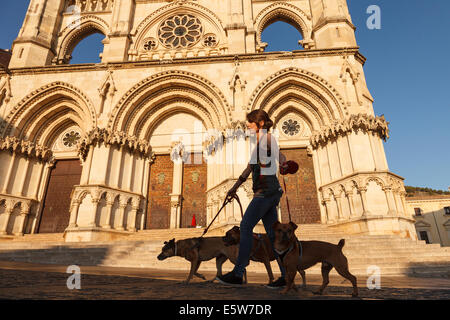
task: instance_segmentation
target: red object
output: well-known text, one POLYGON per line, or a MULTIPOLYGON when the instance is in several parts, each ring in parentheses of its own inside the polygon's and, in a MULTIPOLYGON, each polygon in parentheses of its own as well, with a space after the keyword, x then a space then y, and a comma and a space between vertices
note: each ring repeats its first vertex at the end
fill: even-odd
POLYGON ((197 226, 195 214, 194 213, 191 224, 192 227, 196 227, 197 226))
POLYGON ((280 173, 281 175, 294 174, 298 171, 299 167, 299 165, 294 161, 287 161, 286 164, 287 164, 287 168, 284 168, 280 166, 280 173))

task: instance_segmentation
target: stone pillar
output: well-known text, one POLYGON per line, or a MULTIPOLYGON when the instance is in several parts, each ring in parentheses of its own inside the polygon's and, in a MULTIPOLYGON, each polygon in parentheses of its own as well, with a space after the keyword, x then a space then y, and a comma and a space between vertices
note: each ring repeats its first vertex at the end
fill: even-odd
POLYGON ((81 203, 81 201, 79 200, 73 200, 72 202, 70 216, 69 228, 76 228, 77 226, 77 222, 79 207, 81 203))
POLYGON ((7 229, 10 219, 12 213, 14 209, 10 206, 6 208, 6 212, 4 213, 5 217, 4 218, 3 225, 0 226, 0 235, 7 235, 7 229))
POLYGON ((4 180, 3 188, 2 189, 2 193, 7 194, 8 192, 9 181, 10 181, 13 168, 14 164, 16 160, 16 153, 13 153, 12 157, 11 158, 10 163, 8 167, 7 174, 4 180))
POLYGON ((124 220, 125 212, 127 205, 128 204, 121 201, 120 204, 119 209, 119 213, 117 221, 118 220, 122 224, 117 227, 114 228, 117 230, 122 231, 126 230, 124 228, 124 220))
POLYGON ((134 202, 133 203, 132 209, 130 213, 131 220, 129 217, 130 225, 128 226, 127 224, 127 230, 132 232, 136 232, 136 223, 137 213, 139 209, 139 205, 134 202))
POLYGON ((342 194, 335 196, 335 197, 337 205, 337 215, 338 221, 341 221, 345 220, 344 213, 343 215, 342 202, 342 194))
POLYGON ((97 194, 95 197, 93 195, 92 199, 92 203, 94 208, 92 213, 91 214, 91 220, 89 224, 89 227, 97 227, 97 223, 96 222, 98 206, 100 201, 100 199, 97 194))
POLYGON ((387 204, 388 206, 388 215, 396 215, 399 213, 397 212, 396 211, 396 206, 394 196, 391 187, 384 187, 383 190, 385 192, 387 204))
POLYGON ((21 212, 19 218, 19 232, 15 235, 22 236, 23 236, 25 232, 26 219, 30 212, 30 207, 28 204, 24 203, 22 203, 22 207, 21 212))
POLYGON ((171 202, 170 223, 170 229, 176 229, 181 227, 181 206, 182 196, 178 194, 171 194, 171 202))
POLYGON ((358 191, 360 193, 361 197, 361 201, 363 209, 363 212, 362 217, 367 217, 370 213, 368 209, 368 204, 366 195, 367 189, 368 188, 359 188, 358 191))
POLYGON ((325 206, 326 220, 325 222, 328 223, 333 223, 335 222, 332 216, 332 214, 330 206, 330 202, 331 202, 330 198, 324 198, 322 204, 325 206))
POLYGON ((355 212, 353 198, 353 192, 347 192, 346 195, 347 198, 349 203, 350 216, 349 217, 350 219, 354 217, 355 216, 355 212))
POLYGON ((107 215, 105 223, 102 226, 101 224, 101 228, 106 229, 111 229, 111 222, 112 208, 114 204, 114 201, 107 201, 106 209, 107 213, 107 215))

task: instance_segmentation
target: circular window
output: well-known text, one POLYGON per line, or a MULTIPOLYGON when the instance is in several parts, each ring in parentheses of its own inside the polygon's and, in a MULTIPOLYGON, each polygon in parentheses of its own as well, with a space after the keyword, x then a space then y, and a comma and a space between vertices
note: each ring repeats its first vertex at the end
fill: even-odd
POLYGON ((147 51, 155 50, 157 48, 158 44, 156 39, 152 38, 148 38, 144 40, 143 47, 144 50, 147 51))
POLYGON ((209 47, 213 47, 217 46, 218 41, 217 40, 216 35, 212 34, 208 34, 204 36, 203 42, 204 46, 209 47))
POLYGON ((284 133, 285 134, 289 136, 293 136, 298 134, 300 131, 300 125, 297 120, 288 119, 283 122, 282 129, 284 133))
POLYGON ((63 138, 63 143, 65 147, 71 148, 76 145, 79 140, 81 139, 81 135, 78 132, 74 131, 70 131, 65 134, 63 138))
POLYGON ((194 16, 186 14, 184 15, 179 15, 173 16, 164 21, 161 25, 158 32, 159 38, 161 42, 165 47, 170 48, 187 48, 192 46, 200 40, 203 30, 200 20, 194 16))

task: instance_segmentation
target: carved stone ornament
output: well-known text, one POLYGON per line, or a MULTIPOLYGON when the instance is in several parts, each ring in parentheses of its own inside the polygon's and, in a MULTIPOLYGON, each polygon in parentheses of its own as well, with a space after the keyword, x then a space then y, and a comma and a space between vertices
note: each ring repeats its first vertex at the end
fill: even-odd
POLYGON ((339 136, 344 136, 354 131, 362 130, 364 132, 373 132, 377 134, 385 141, 389 138, 389 134, 388 123, 383 116, 377 117, 365 114, 356 114, 358 115, 353 115, 346 119, 328 126, 322 130, 318 132, 317 131, 313 133, 310 139, 311 146, 315 149, 320 145, 328 143, 328 141, 335 139, 339 136))
POLYGON ((132 152, 136 152, 147 158, 151 157, 153 153, 150 145, 148 141, 139 139, 133 136, 129 136, 124 132, 112 132, 106 129, 96 128, 86 134, 84 138, 79 141, 78 146, 78 152, 81 159, 85 160, 89 151, 89 146, 97 144, 104 143, 108 145, 116 145, 123 146, 127 148, 132 152))
POLYGON ((26 141, 19 139, 15 137, 8 136, 4 138, 0 138, 0 151, 9 151, 25 156, 25 157, 39 159, 37 160, 48 162, 52 161, 53 157, 52 151, 48 148, 34 143, 30 141, 26 141))

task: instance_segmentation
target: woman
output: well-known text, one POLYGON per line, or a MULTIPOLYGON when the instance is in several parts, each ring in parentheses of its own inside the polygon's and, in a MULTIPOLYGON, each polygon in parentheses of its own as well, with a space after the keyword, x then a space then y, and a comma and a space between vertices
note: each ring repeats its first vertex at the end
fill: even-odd
MULTIPOLYGON (((267 113, 261 109, 250 112, 247 116, 247 127, 252 133, 256 133, 256 137, 258 142, 257 146, 253 152, 250 162, 235 184, 228 192, 227 196, 234 195, 241 184, 252 174, 254 196, 247 209, 240 225, 240 244, 238 257, 234 270, 216 279, 223 284, 236 285, 241 285, 246 266, 249 264, 249 260, 253 239, 253 230, 257 223, 262 219, 267 234, 273 246, 275 235, 272 228, 273 224, 278 220, 277 207, 283 192, 276 175, 277 172, 275 156, 279 154, 279 162, 281 167, 286 168, 286 159, 284 155, 280 153, 276 142, 268 131, 274 125, 267 113), (271 161, 263 161, 266 155, 265 160, 271 161)), ((279 264, 282 277, 267 286, 273 288, 281 287, 285 285, 284 275, 286 270, 279 264)))

